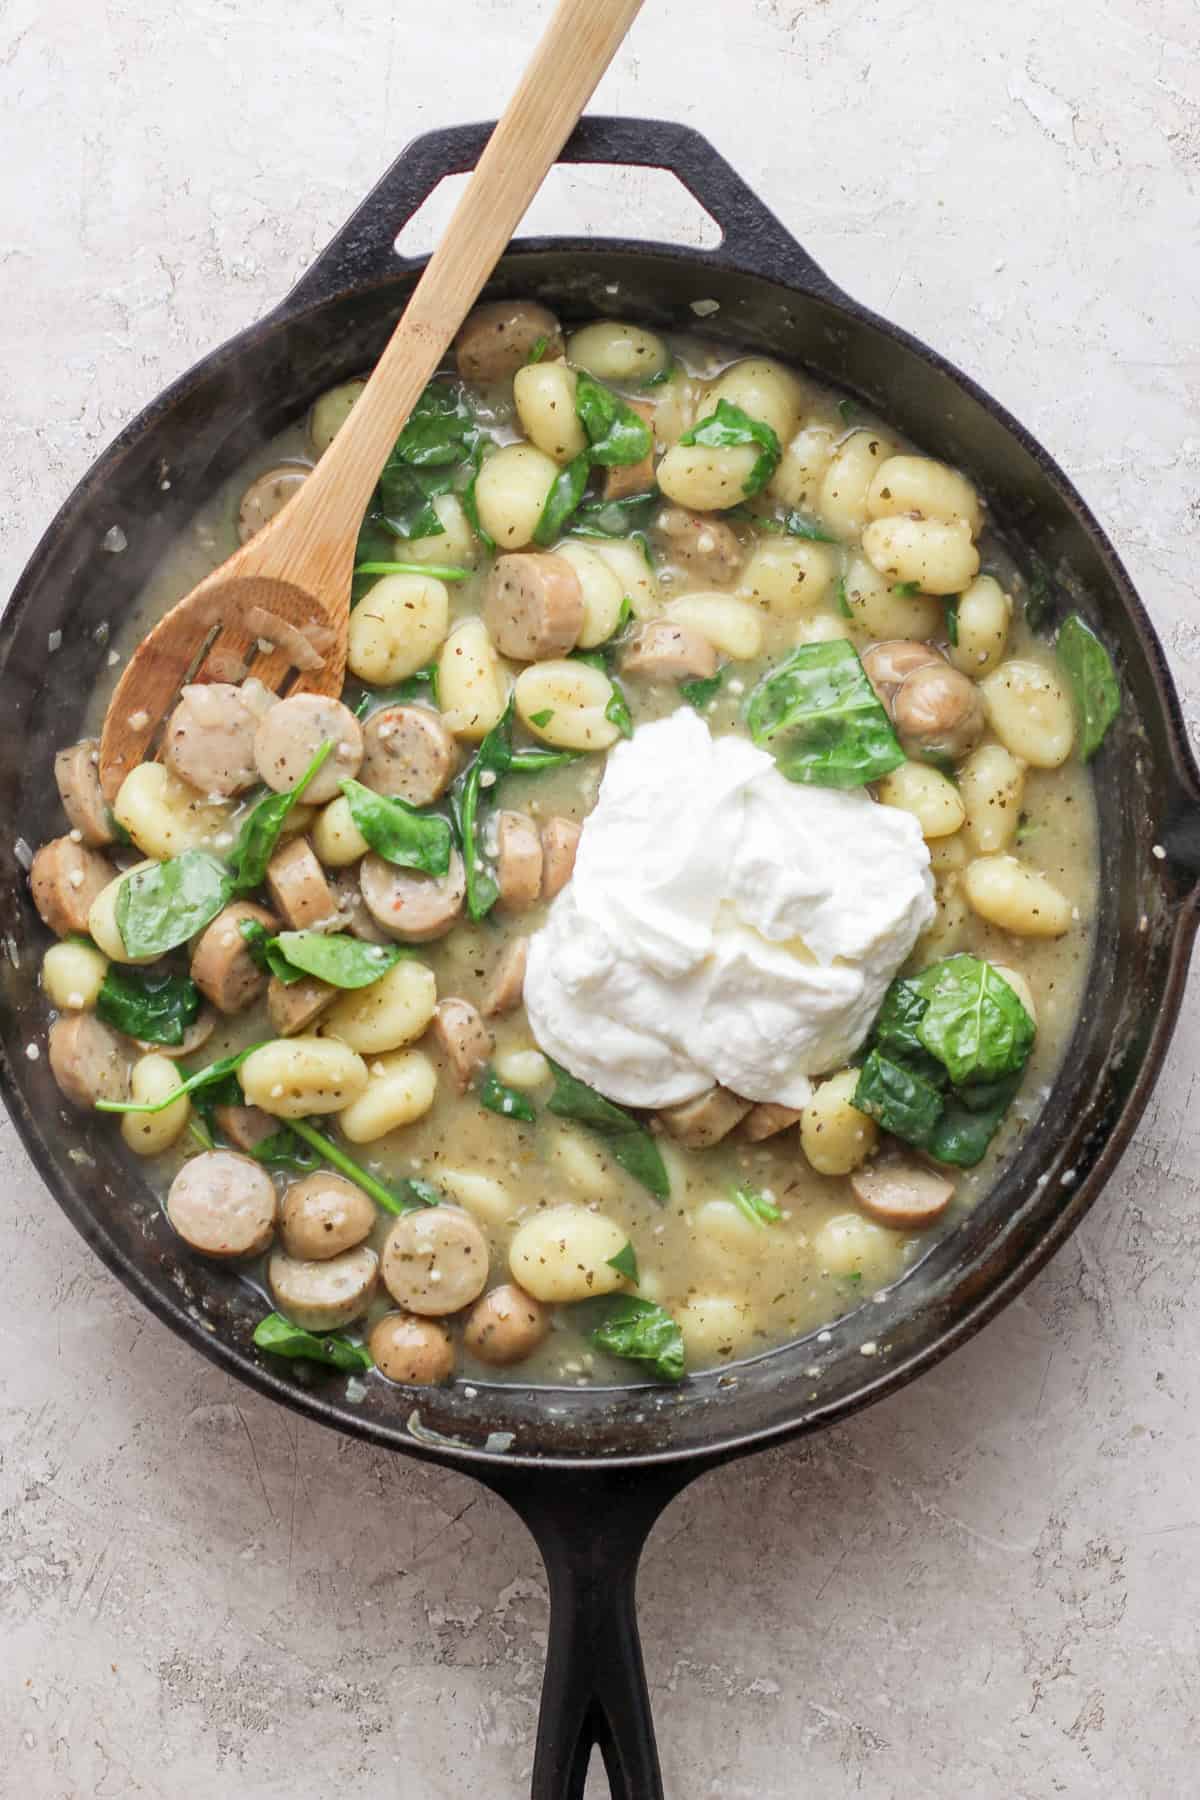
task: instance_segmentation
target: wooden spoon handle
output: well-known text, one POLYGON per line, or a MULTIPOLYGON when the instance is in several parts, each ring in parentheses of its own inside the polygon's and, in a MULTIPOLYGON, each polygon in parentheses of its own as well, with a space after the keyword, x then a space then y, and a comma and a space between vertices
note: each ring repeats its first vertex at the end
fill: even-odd
POLYGON ((321 533, 355 533, 386 458, 401 429, 496 264, 643 4, 643 0, 562 0, 491 137, 445 232, 351 415, 290 506, 321 533))

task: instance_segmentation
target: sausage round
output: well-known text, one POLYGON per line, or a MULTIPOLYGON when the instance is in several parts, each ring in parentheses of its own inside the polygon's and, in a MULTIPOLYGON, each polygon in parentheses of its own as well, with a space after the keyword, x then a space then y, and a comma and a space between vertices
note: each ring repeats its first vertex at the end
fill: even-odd
POLYGON ((528 950, 528 939, 520 938, 511 943, 499 959, 484 1000, 483 1014, 490 1017, 500 1016, 516 1009, 522 1002, 528 950))
POLYGON ((952 1183, 936 1172, 917 1163, 898 1158, 880 1158, 855 1171, 850 1178, 851 1188, 861 1208, 873 1221, 896 1230, 922 1230, 934 1221, 949 1205, 954 1192, 952 1183))
POLYGON ((310 472, 307 467, 296 465, 282 465, 267 470, 252 481, 244 492, 239 508, 238 523, 239 542, 244 544, 278 514, 298 490, 310 472))
POLYGON ((363 898, 357 869, 344 869, 335 874, 332 888, 339 917, 346 930, 361 941, 378 945, 385 944, 390 941, 387 933, 382 930, 368 910, 363 898))
POLYGON ((254 757, 260 777, 276 792, 288 792, 297 785, 324 742, 333 741, 334 748, 303 794, 307 804, 322 804, 338 794, 340 779, 356 776, 363 758, 362 731, 352 712, 339 701, 321 695, 302 694, 283 700, 270 709, 257 727, 254 744, 254 757))
POLYGON ((88 934, 88 913, 94 901, 116 877, 116 872, 107 859, 88 846, 64 835, 43 845, 34 857, 29 876, 32 897, 40 916, 51 931, 62 938, 73 933, 88 934))
POLYGON ((277 1207, 275 1187, 266 1169, 252 1158, 224 1150, 205 1151, 185 1163, 173 1180, 166 1202, 166 1213, 175 1230, 194 1249, 213 1258, 237 1258, 257 1254, 266 1248, 273 1236, 277 1207))
POLYGON ((103 847, 114 840, 111 816, 102 792, 99 776, 99 739, 88 738, 56 752, 54 773, 64 811, 71 827, 79 831, 85 843, 93 847, 103 847))
POLYGON ((742 547, 733 529, 724 521, 707 514, 691 512, 680 506, 670 506, 663 509, 655 518, 655 530, 665 540, 666 554, 692 573, 716 582, 727 581, 738 571, 743 559, 742 547))
POLYGON ((375 1222, 375 1207, 363 1190, 340 1175, 321 1169, 292 1185, 284 1195, 280 1224, 281 1243, 288 1255, 299 1260, 324 1261, 356 1247, 369 1236, 375 1222))
POLYGON ((337 1330, 360 1317, 367 1309, 378 1286, 378 1259, 375 1252, 363 1244, 326 1260, 300 1260, 276 1248, 268 1263, 268 1285, 279 1311, 303 1329, 318 1333, 337 1330))
POLYGON ((163 761, 181 779, 204 795, 229 797, 250 787, 259 779, 255 756, 255 739, 260 719, 245 703, 240 688, 229 682, 186 685, 167 723, 163 744, 163 761))
POLYGON ((256 921, 272 934, 279 930, 279 920, 264 908, 253 903, 238 901, 224 908, 201 934, 192 953, 190 968, 191 977, 204 996, 222 1013, 233 1014, 242 1011, 261 996, 267 986, 267 975, 253 959, 240 927, 242 921, 256 921))
POLYGON ((387 1313, 373 1328, 368 1339, 368 1347, 378 1370, 387 1380, 406 1385, 438 1385, 453 1375, 455 1361, 453 1342, 446 1328, 434 1320, 400 1312, 387 1313))
POLYGON ((396 1220, 388 1233, 382 1250, 381 1271, 384 1285, 401 1307, 423 1316, 440 1316, 457 1312, 476 1300, 487 1282, 489 1256, 484 1234, 469 1214, 455 1207, 441 1205, 407 1213, 396 1220))
POLYGON ((623 674, 655 681, 680 681, 690 679, 709 679, 717 672, 718 658, 715 647, 690 626, 667 620, 655 620, 639 628, 622 650, 621 669, 623 674))
POLYGON ((361 892, 368 911, 391 938, 413 943, 431 941, 451 931, 461 914, 466 892, 465 871, 460 855, 454 851, 446 876, 435 877, 393 865, 373 853, 364 858, 360 871, 361 892))
POLYGON ((321 865, 306 838, 295 838, 276 851, 267 865, 265 883, 272 902, 289 927, 296 930, 323 927, 335 920, 338 905, 327 882, 321 865))
POLYGON ((561 815, 555 815, 545 821, 541 829, 541 841, 543 857, 542 872, 542 894, 544 899, 551 900, 561 891, 572 875, 582 828, 576 821, 561 815))
POLYGON ((966 675, 941 661, 914 669, 894 692, 891 713, 903 747, 912 755, 960 759, 976 747, 985 725, 983 701, 978 686, 966 675))
POLYGON ((287 1038, 306 1031, 333 1003, 340 993, 336 987, 314 976, 306 976, 298 981, 285 983, 273 974, 268 981, 267 996, 268 1012, 272 1028, 278 1037, 287 1038))
POLYGON ((514 1283, 506 1283, 491 1290, 478 1301, 467 1320, 464 1335, 464 1346, 480 1361, 497 1366, 508 1366, 524 1359, 543 1342, 550 1329, 550 1310, 514 1283))
POLYGON ((380 708, 363 726, 364 756, 359 776, 363 783, 383 795, 398 796, 416 807, 430 804, 442 795, 455 774, 459 761, 456 739, 436 714, 422 706, 398 705, 380 708))
POLYGON ((567 559, 545 552, 528 551, 501 555, 496 559, 486 581, 481 612, 492 642, 501 655, 518 661, 533 662, 562 657, 576 645, 584 623, 583 591, 576 570, 567 559))
POLYGON ((497 882, 501 902, 511 910, 524 910, 535 904, 541 894, 543 864, 543 848, 536 824, 527 814, 505 809, 499 815, 497 822, 497 882))
POLYGON ((890 713, 894 697, 901 684, 916 670, 941 663, 943 659, 939 652, 926 643, 905 639, 893 639, 873 644, 861 657, 863 668, 877 696, 890 713))
POLYGON ((125 1041, 88 1011, 58 1017, 50 1026, 48 1037, 48 1057, 51 1070, 59 1087, 67 1099, 81 1108, 90 1108, 100 1099, 119 1101, 128 1098, 130 1059, 125 1041))
POLYGON ((752 1104, 717 1085, 696 1098, 662 1110, 659 1115, 667 1131, 687 1148, 700 1149, 709 1148, 727 1136, 752 1109, 752 1104))
POLYGON ((220 1131, 236 1149, 251 1153, 261 1143, 279 1131, 279 1121, 255 1106, 229 1103, 215 1106, 212 1112, 215 1122, 220 1131))
POLYGON ((447 997, 436 1005, 432 1023, 434 1036, 449 1060, 458 1094, 466 1092, 475 1074, 491 1055, 493 1040, 478 1011, 471 1003, 459 997, 447 997))
POLYGON ((545 340, 544 358, 556 360, 564 354, 564 339, 558 320, 548 309, 534 302, 506 300, 484 304, 474 309, 461 327, 455 342, 456 363, 459 376, 465 381, 485 384, 511 378, 526 361, 536 344, 545 340))

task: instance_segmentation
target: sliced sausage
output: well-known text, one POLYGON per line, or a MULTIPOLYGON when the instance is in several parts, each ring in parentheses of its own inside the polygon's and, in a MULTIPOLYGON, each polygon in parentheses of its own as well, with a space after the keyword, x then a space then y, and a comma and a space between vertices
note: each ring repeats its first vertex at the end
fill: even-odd
POLYGON ((284 1196, 280 1222, 281 1243, 288 1255, 299 1260, 324 1261, 357 1247, 371 1234, 376 1218, 376 1207, 362 1189, 342 1176, 327 1170, 319 1170, 289 1187, 284 1196))
POLYGON ((268 1013, 272 1027, 277 1036, 285 1038, 304 1032, 337 998, 339 989, 315 976, 306 976, 297 982, 285 983, 273 975, 268 982, 267 995, 268 1013))
POLYGON ((492 1289, 477 1302, 465 1324, 464 1345, 480 1361, 497 1366, 508 1366, 526 1358, 545 1340, 550 1328, 550 1310, 514 1283, 509 1283, 492 1289))
POLYGON ((114 841, 112 818, 104 798, 99 777, 99 739, 88 738, 56 752, 54 773, 64 811, 71 827, 79 832, 87 845, 100 848, 114 841))
POLYGON ((681 681, 691 679, 709 679, 717 672, 718 658, 715 647, 691 627, 659 619, 641 626, 621 650, 621 669, 623 674, 653 681, 681 681))
POLYGON ((268 1285, 279 1311, 303 1329, 318 1333, 336 1330, 359 1318, 368 1308, 378 1286, 378 1257, 368 1246, 362 1245, 325 1260, 298 1259, 277 1248, 268 1263, 268 1285))
POLYGON ((529 663, 564 656, 576 645, 584 620, 583 592, 575 567, 565 558, 546 552, 517 552, 498 556, 485 583, 481 612, 491 641, 502 656, 529 663))
POLYGON ((142 1052, 161 1055, 171 1060, 185 1059, 203 1046, 213 1034, 216 1026, 216 1015, 210 1006, 203 1006, 190 1025, 185 1028, 183 1039, 178 1045, 168 1045, 145 1040, 135 1040, 142 1052))
POLYGON ((535 904, 541 893, 543 865, 543 851, 541 838, 534 820, 524 813, 512 810, 500 811, 497 822, 497 882, 501 902, 511 910, 524 910, 535 904))
POLYGON ((193 1249, 212 1257, 235 1258, 256 1255, 265 1249, 273 1236, 277 1207, 276 1191, 270 1175, 262 1165, 250 1158, 225 1149, 203 1152, 185 1163, 173 1180, 166 1201, 167 1216, 177 1232, 193 1249))
POLYGON ((895 692, 911 673, 920 668, 940 663, 944 660, 938 651, 926 643, 909 640, 886 640, 873 645, 862 654, 862 666, 877 696, 890 713, 895 692))
POLYGON ((653 428, 654 422, 654 407, 646 402, 631 399, 628 403, 651 429, 651 446, 645 457, 637 463, 605 467, 602 494, 604 501, 621 499, 653 489, 655 485, 654 446, 653 428))
POLYGON ((663 509, 656 517, 655 528, 664 541, 667 552, 673 559, 693 573, 715 582, 728 581, 742 565, 743 549, 735 533, 727 523, 709 514, 692 512, 680 507, 672 506, 663 509))
POLYGON ((476 1073, 492 1054, 493 1040, 478 1011, 470 1002, 458 997, 447 997, 436 1005, 431 1029, 435 1038, 449 1059, 457 1091, 461 1094, 465 1093, 476 1073))
POLYGON ((754 1106, 743 1121, 742 1129, 744 1137, 751 1142, 758 1142, 780 1134, 800 1121, 801 1110, 774 1103, 761 1103, 754 1106))
POLYGON ((166 725, 163 743, 163 760, 177 776, 204 795, 228 797, 246 790, 259 779, 254 750, 259 718, 245 702, 239 686, 224 682, 186 685, 166 725))
POLYGON ((75 933, 88 934, 88 913, 96 898, 116 877, 117 871, 98 851, 66 835, 44 844, 34 857, 29 875, 32 897, 39 914, 51 931, 61 937, 75 933))
POLYGON ((100 1099, 119 1101, 128 1098, 130 1068, 129 1043, 89 1012, 62 1015, 50 1025, 48 1036, 48 1057, 51 1070, 59 1087, 67 1099, 81 1108, 90 1108, 100 1099))
POLYGON ((279 1121, 256 1106, 223 1104, 213 1108, 213 1118, 222 1135, 238 1150, 250 1153, 260 1144, 280 1130, 279 1121))
POLYGON ((361 782, 383 795, 398 796, 416 807, 430 804, 441 796, 452 780, 459 763, 458 743, 439 716, 424 706, 398 705, 381 708, 371 716, 363 727, 364 757, 360 772, 361 782))
POLYGON ((507 300, 483 304, 472 311, 460 329, 455 344, 456 363, 459 376, 465 381, 486 384, 511 378, 525 363, 539 342, 545 341, 544 360, 558 360, 564 355, 564 339, 558 320, 548 309, 534 302, 507 300))
POLYGON ((484 1000, 483 1012, 486 1017, 496 1017, 515 1010, 522 1002, 529 941, 523 937, 511 943, 503 953, 498 962, 484 1000))
POLYGON ((355 777, 363 759, 362 729, 351 711, 339 701, 321 695, 302 694, 280 701, 263 716, 255 734, 254 757, 261 779, 277 792, 288 792, 297 785, 322 745, 331 740, 335 747, 304 792, 305 803, 320 805, 337 796, 341 779, 355 777))
POLYGON ((200 936, 192 953, 190 969, 192 979, 205 997, 223 1014, 233 1014, 242 1011, 261 996, 267 986, 267 975, 253 959, 240 927, 243 921, 256 921, 272 934, 279 930, 279 920, 264 908, 253 903, 238 901, 224 908, 200 936))
POLYGON ((289 841, 276 851, 267 865, 265 883, 272 902, 288 927, 296 930, 325 927, 336 921, 337 903, 318 858, 306 838, 298 837, 289 841))
POLYGON ((446 1328, 433 1319, 419 1318, 405 1312, 393 1312, 386 1315, 373 1327, 368 1340, 368 1347, 377 1369, 387 1380, 406 1385, 436 1385, 448 1380, 454 1371, 455 1357, 453 1342, 446 1328))
POLYGON ((945 1211, 954 1194, 953 1184, 934 1170, 900 1157, 885 1157, 876 1160, 855 1171, 850 1178, 851 1188, 862 1210, 878 1223, 896 1230, 921 1230, 929 1225, 945 1211))
POLYGON ((983 734, 985 719, 981 693, 974 680, 942 661, 921 666, 910 673, 893 693, 891 713, 903 747, 913 756, 958 759, 970 753, 983 734))
POLYGON ((447 875, 437 878, 413 870, 396 867, 373 853, 364 858, 359 870, 363 898, 370 914, 391 938, 413 943, 431 941, 450 932, 462 913, 466 888, 464 867, 460 855, 453 851, 447 875))
POLYGON ((281 465, 267 470, 252 481, 244 492, 239 506, 238 523, 239 542, 245 544, 266 524, 278 514, 298 490, 310 472, 308 468, 296 465, 281 465))
POLYGON ((686 1148, 703 1149, 711 1147, 725 1138, 751 1110, 752 1103, 717 1085, 694 1099, 660 1111, 659 1117, 667 1131, 686 1148))
POLYGON ((553 900, 569 880, 573 872, 582 827, 575 821, 563 815, 554 815, 543 823, 541 830, 541 841, 543 858, 542 894, 545 900, 553 900))
POLYGON ((384 1286, 401 1307, 423 1316, 441 1316, 459 1311, 476 1300, 486 1284, 489 1259, 487 1243, 478 1224, 468 1213, 448 1204, 412 1211, 396 1219, 389 1231, 382 1250, 381 1269, 384 1286))
POLYGON ((359 940, 379 945, 390 942, 388 935, 380 927, 367 909, 361 890, 357 867, 340 870, 333 878, 332 887, 339 918, 343 927, 359 940))

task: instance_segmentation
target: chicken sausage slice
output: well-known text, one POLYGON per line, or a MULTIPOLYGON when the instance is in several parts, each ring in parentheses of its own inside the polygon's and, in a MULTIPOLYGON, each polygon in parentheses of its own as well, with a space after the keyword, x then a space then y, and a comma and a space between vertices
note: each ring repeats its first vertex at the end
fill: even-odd
POLYGON ((392 865, 373 852, 364 858, 360 870, 360 884, 367 909, 389 937, 411 943, 431 941, 448 933, 462 914, 466 888, 464 866, 458 853, 453 851, 447 875, 438 878, 392 865))
POLYGON ((461 327, 455 342, 456 363, 459 376, 465 381, 486 384, 511 378, 524 365, 535 346, 544 341, 544 360, 558 360, 564 355, 564 339, 558 320, 548 309, 534 302, 507 300, 484 304, 474 309, 461 327))
POLYGON ((369 1334, 368 1347, 378 1370, 387 1380, 406 1385, 436 1385, 448 1380, 453 1373, 455 1362, 453 1342, 447 1329, 434 1319, 416 1317, 405 1312, 393 1312, 380 1319, 369 1334))
POLYGON ((576 644, 584 621, 583 591, 575 568, 566 559, 547 552, 519 552, 497 556, 486 581, 481 611, 490 639, 501 655, 518 661, 533 662, 565 656, 576 644))
POLYGON ((654 448, 653 436, 654 408, 645 401, 632 400, 627 403, 652 429, 651 447, 644 459, 632 464, 606 466, 604 470, 603 499, 607 501, 621 499, 653 489, 655 485, 654 448))
POLYGON ((464 1335, 464 1346, 480 1361, 497 1366, 509 1366, 526 1358, 544 1341, 550 1330, 550 1310, 516 1284, 508 1283, 492 1289, 477 1302, 467 1320, 464 1335))
POLYGON ((623 674, 653 681, 681 681, 691 679, 711 679, 719 664, 714 646, 688 626, 657 619, 639 628, 621 651, 621 669, 623 674))
POLYGON ((499 959, 484 1000, 483 1012, 486 1017, 496 1017, 515 1010, 522 1003, 529 940, 521 938, 511 943, 499 959))
POLYGON ((185 685, 166 726, 163 744, 163 760, 179 778, 204 795, 230 797, 252 786, 258 778, 254 749, 259 719, 245 702, 239 686, 224 682, 185 685))
POLYGON ((279 1311, 301 1328, 317 1333, 337 1330, 363 1315, 377 1290, 379 1260, 375 1252, 364 1244, 325 1260, 297 1259, 278 1249, 273 1252, 268 1265, 268 1285, 279 1311))
POLYGON ((475 1075, 492 1053, 493 1038, 476 1008, 469 1002, 459 997, 447 997, 437 1003, 432 1023, 433 1035, 449 1060, 456 1088, 459 1094, 465 1093, 475 1075))
POLYGON ((214 1121, 222 1134, 238 1151, 252 1152, 268 1138, 275 1135, 280 1129, 279 1121, 259 1108, 247 1105, 225 1104, 215 1106, 213 1110, 214 1121))
POLYGON ((877 696, 890 713, 896 691, 911 672, 944 661, 938 651, 926 643, 909 640, 886 640, 873 645, 862 654, 862 666, 877 696))
POLYGON ((280 701, 267 712, 257 727, 254 746, 255 763, 263 780, 278 793, 293 790, 324 743, 332 740, 334 748, 303 794, 306 803, 319 805, 337 796, 341 779, 357 775, 363 756, 362 730, 352 712, 339 701, 316 694, 302 694, 280 701))
POLYGON ((317 856, 306 838, 300 837, 291 840, 276 851, 267 865, 265 883, 274 906, 289 928, 296 930, 325 927, 336 920, 337 903, 317 856))
POLYGON ((504 810, 499 814, 497 822, 497 882, 501 902, 511 910, 525 910, 536 903, 541 894, 543 865, 543 850, 541 838, 534 820, 526 814, 512 810, 504 810))
POLYGON ((166 1202, 167 1216, 178 1234, 194 1249, 213 1258, 238 1258, 258 1254, 267 1247, 273 1235, 277 1208, 276 1190, 268 1171, 252 1158, 223 1149, 200 1153, 185 1163, 172 1182, 166 1202))
POLYGON ((687 1148, 702 1149, 711 1147, 725 1138, 751 1110, 751 1104, 718 1085, 694 1099, 660 1111, 659 1116, 668 1133, 687 1148))
POLYGON ((716 582, 728 581, 740 567, 743 557, 742 547, 735 533, 727 523, 708 514, 690 512, 683 508, 673 506, 662 509, 655 521, 656 530, 664 540, 667 553, 692 573, 716 582))
POLYGON ((85 844, 94 847, 102 847, 114 841, 112 818, 104 798, 99 779, 99 739, 88 738, 56 752, 54 772, 64 811, 71 827, 80 833, 85 844))
POLYGON ((423 706, 397 705, 382 708, 370 716, 363 728, 364 754, 359 779, 378 793, 400 797, 415 807, 431 804, 447 789, 457 769, 459 758, 457 741, 437 714, 423 706))
POLYGON ((128 1098, 130 1065, 127 1042, 91 1013, 81 1012, 60 1016, 50 1026, 48 1037, 48 1060, 57 1084, 67 1099, 80 1108, 90 1108, 100 1099, 119 1101, 128 1098))
POLYGON ((383 931, 367 909, 362 893, 357 868, 348 868, 340 871, 333 877, 332 888, 339 918, 343 927, 359 940, 379 945, 389 942, 388 934, 383 931))
POLYGON ((563 815, 554 815, 543 823, 541 830, 543 861, 542 893, 545 900, 553 900, 569 880, 573 872, 582 827, 575 821, 563 815))
POLYGON ((289 1187, 284 1197, 280 1223, 281 1242, 288 1255, 299 1260, 324 1261, 357 1247, 369 1236, 376 1219, 376 1208, 363 1190, 342 1176, 326 1170, 319 1170, 289 1187))
POLYGON ((273 934, 279 930, 279 921, 265 908, 249 902, 238 901, 224 908, 201 934, 192 953, 190 969, 192 979, 205 997, 223 1014, 234 1014, 243 1010, 259 998, 266 988, 267 976, 254 960, 240 928, 242 921, 255 921, 273 934))
POLYGON ((446 1204, 407 1213, 393 1223, 382 1248, 381 1270, 384 1286, 401 1307, 422 1316, 444 1316, 461 1310, 477 1299, 487 1282, 489 1254, 481 1228, 467 1212, 446 1204))
POLYGON ((339 989, 315 976, 306 976, 297 982, 285 983, 273 975, 268 982, 267 995, 268 1012, 272 1028, 278 1037, 285 1038, 304 1032, 336 1000, 339 989))
POLYGON ((954 1194, 953 1184, 934 1170, 900 1157, 879 1158, 855 1171, 850 1178, 852 1191, 862 1210, 877 1223, 898 1230, 923 1230, 945 1211, 954 1194))
POLYGON ((33 859, 29 876, 32 898, 41 917, 50 930, 60 937, 88 932, 88 915, 95 898, 116 878, 117 872, 108 861, 94 849, 66 835, 42 845, 33 859))
POLYGON ((761 1103, 754 1106, 743 1121, 742 1129, 744 1137, 751 1142, 760 1142, 781 1133, 800 1121, 801 1111, 787 1106, 773 1103, 761 1103))
POLYGON ((239 542, 244 544, 278 514, 298 490, 311 471, 305 467, 294 465, 281 465, 267 470, 252 481, 244 492, 239 508, 238 523, 239 542))

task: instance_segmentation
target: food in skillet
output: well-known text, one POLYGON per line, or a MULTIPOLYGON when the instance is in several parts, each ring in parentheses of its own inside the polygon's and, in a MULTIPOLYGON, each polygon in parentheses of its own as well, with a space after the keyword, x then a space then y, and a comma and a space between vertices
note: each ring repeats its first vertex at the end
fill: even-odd
MULTIPOLYGON (((966 478, 779 362, 603 320, 569 334, 539 305, 481 306, 460 333, 456 369, 433 382, 390 457, 361 534, 342 701, 300 694, 280 700, 248 681, 184 688, 154 762, 130 771, 109 814, 100 793, 94 739, 63 749, 55 766, 69 829, 33 858, 32 896, 58 942, 44 958, 51 1068, 70 1102, 116 1114, 128 1148, 151 1161, 171 1225, 194 1251, 229 1261, 264 1291, 263 1350, 420 1385, 465 1374, 581 1382, 648 1373, 669 1381, 827 1323, 889 1283, 975 1203, 1039 1105, 1078 1013, 1097 881, 1088 762, 1116 713, 1119 693, 1106 651, 1076 614, 1046 643, 1031 592, 966 478)), ((278 510, 350 412, 360 383, 330 392, 203 524, 212 561, 278 510)))

